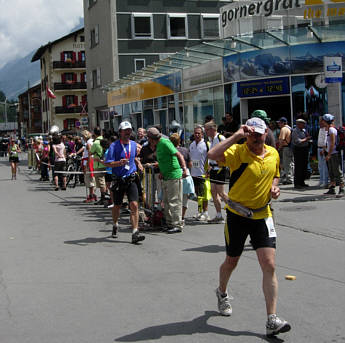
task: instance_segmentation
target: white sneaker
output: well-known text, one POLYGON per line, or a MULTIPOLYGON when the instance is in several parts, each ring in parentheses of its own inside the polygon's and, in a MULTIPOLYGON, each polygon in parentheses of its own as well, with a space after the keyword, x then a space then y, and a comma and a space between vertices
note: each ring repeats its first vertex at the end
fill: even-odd
POLYGON ((197 214, 192 217, 197 220, 198 220, 203 213, 202 212, 198 212, 197 214))
POLYGON ((210 217, 206 214, 202 213, 201 215, 197 220, 199 221, 206 222, 210 220, 210 217))
POLYGON ((209 223, 213 223, 224 224, 225 222, 223 218, 224 217, 216 217, 218 216, 214 217, 213 219, 209 219, 208 221, 209 223))
POLYGON ((278 317, 274 314, 271 315, 270 314, 266 324, 266 334, 268 337, 272 337, 280 333, 282 333, 290 331, 291 327, 291 325, 285 320, 278 317))
POLYGON ((230 316, 232 313, 232 308, 229 300, 234 298, 228 296, 228 294, 225 295, 227 296, 222 296, 221 291, 220 293, 219 288, 217 288, 216 291, 216 293, 218 301, 218 310, 221 315, 226 316, 230 316))

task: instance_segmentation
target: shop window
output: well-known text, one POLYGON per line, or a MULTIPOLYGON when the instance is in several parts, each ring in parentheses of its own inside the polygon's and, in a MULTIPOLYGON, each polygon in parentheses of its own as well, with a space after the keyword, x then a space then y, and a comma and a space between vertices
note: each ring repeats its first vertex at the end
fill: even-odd
POLYGON ((142 13, 133 13, 131 19, 132 38, 135 39, 153 39, 153 21, 152 14, 142 13))
POLYGON ((134 59, 135 71, 136 72, 144 68, 145 68, 146 64, 146 63, 145 59, 134 59))
POLYGON ((168 14, 167 17, 167 26, 168 38, 171 39, 187 39, 188 37, 188 32, 187 15, 185 14, 168 14))
POLYGON ((202 14, 200 18, 201 18, 201 28, 202 38, 205 39, 215 39, 219 38, 219 15, 215 14, 202 14))
POLYGON ((90 32, 90 48, 92 48, 99 44, 99 25, 96 25, 90 32))

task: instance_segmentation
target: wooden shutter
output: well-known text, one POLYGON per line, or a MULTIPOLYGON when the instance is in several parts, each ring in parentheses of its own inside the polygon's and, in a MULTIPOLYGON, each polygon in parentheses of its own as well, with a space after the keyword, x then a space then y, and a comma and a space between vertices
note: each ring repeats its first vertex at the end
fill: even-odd
POLYGON ((66 107, 66 96, 63 96, 62 99, 63 107, 66 107))
POLYGON ((87 95, 83 95, 82 98, 81 103, 82 101, 82 103, 84 106, 87 102, 87 95))
POLYGON ((78 96, 74 96, 74 104, 77 105, 78 105, 78 96))
POLYGON ((65 83, 66 79, 65 81, 65 74, 63 74, 65 73, 61 74, 61 82, 64 83, 65 83))
POLYGON ((73 51, 72 54, 72 62, 74 63, 76 60, 76 52, 73 51))
POLYGON ((82 54, 80 50, 78 53, 78 61, 82 61, 82 54))
POLYGON ((65 130, 68 129, 68 119, 65 119, 63 122, 63 126, 65 130))
POLYGON ((77 82, 77 74, 75 73, 73 73, 73 81, 76 82, 77 82))
POLYGON ((80 75, 80 82, 85 82, 85 74, 83 71, 80 75))
POLYGON ((63 61, 65 60, 65 56, 64 52, 61 52, 60 55, 60 60, 63 61))

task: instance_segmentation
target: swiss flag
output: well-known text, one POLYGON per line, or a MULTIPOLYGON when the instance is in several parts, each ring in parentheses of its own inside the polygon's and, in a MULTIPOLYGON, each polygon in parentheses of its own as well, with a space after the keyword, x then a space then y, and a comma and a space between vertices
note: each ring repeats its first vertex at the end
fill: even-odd
POLYGON ((49 98, 55 99, 56 97, 52 90, 47 86, 47 93, 49 98))

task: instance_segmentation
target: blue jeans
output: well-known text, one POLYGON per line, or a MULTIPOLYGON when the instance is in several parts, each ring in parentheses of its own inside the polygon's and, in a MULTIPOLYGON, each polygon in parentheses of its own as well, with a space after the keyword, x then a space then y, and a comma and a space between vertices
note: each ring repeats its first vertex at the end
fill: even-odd
POLYGON ((320 176, 320 183, 328 185, 328 169, 327 164, 325 158, 325 156, 320 154, 320 153, 323 149, 318 148, 318 152, 317 150, 318 156, 318 168, 320 176))

